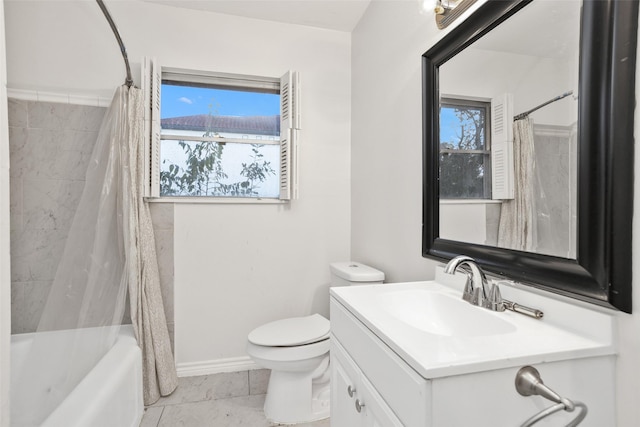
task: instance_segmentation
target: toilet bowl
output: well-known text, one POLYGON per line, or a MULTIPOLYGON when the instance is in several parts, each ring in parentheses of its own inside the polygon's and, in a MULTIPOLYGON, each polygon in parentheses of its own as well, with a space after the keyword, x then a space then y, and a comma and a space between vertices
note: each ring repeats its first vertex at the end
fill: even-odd
MULTIPOLYGON (((257 365, 271 370, 264 407, 265 415, 269 421, 282 424, 296 424, 316 421, 329 417, 330 407, 330 389, 329 348, 330 322, 318 313, 307 316, 283 319, 268 323, 255 329, 248 335, 247 346, 247 353, 257 365)), ((331 263, 332 286, 382 283, 385 275, 381 272, 362 264, 351 262, 331 263)))
POLYGON ((285 319, 266 324, 252 331, 248 337, 247 352, 258 365, 272 370, 265 399, 264 412, 268 420, 276 423, 291 424, 320 420, 329 417, 329 321, 318 313, 310 316, 285 319))

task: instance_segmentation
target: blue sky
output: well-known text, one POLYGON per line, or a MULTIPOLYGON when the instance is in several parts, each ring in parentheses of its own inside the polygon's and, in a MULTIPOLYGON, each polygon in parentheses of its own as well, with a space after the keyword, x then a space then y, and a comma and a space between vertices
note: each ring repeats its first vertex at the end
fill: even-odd
MULTIPOLYGON (((461 122, 461 119, 456 114, 456 108, 452 106, 441 106, 440 111, 440 141, 453 144, 453 149, 459 149, 461 127, 463 124, 469 126, 467 128, 467 132, 474 131, 472 125, 473 121, 471 119, 467 119, 461 122)), ((476 112, 476 114, 480 114, 481 108, 465 107, 467 110, 476 112)), ((485 143, 484 137, 481 144, 485 143)), ((476 147, 482 149, 484 147, 476 147)))
POLYGON ((457 140, 456 136, 456 132, 459 128, 460 122, 455 113, 453 108, 440 108, 440 142, 449 142, 451 143, 457 140))
POLYGON ((280 115, 280 96, 276 94, 269 94, 227 90, 172 85, 162 84, 162 93, 161 118, 176 117, 211 113, 219 115, 245 116, 260 115, 280 115))

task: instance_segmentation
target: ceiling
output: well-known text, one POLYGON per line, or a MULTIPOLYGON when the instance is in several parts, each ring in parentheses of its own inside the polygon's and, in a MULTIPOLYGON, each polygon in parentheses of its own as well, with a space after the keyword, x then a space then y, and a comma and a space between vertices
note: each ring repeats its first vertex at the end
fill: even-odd
POLYGON ((351 32, 359 21, 371 0, 143 0, 143 1, 175 7, 206 11, 272 21, 316 27, 346 32, 351 32))

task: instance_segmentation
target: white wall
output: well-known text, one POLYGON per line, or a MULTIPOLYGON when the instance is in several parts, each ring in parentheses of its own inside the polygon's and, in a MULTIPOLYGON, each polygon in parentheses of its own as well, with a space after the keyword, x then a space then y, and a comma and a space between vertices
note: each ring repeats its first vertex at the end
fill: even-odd
POLYGON ((420 15, 418 2, 399 2, 373 1, 352 35, 352 132, 351 137, 352 209, 351 232, 352 258, 385 271, 387 281, 402 281, 432 278, 434 263, 421 257, 422 196, 421 131, 421 57, 437 34, 432 15, 420 15))
POLYGON ((439 215, 440 236, 447 239, 461 241, 483 245, 487 243, 487 214, 486 216, 487 205, 483 203, 473 202, 458 201, 441 203, 439 215))
MULTIPOLYGON (((352 258, 385 271, 387 281, 404 281, 430 279, 434 277, 435 262, 421 257, 422 215, 422 92, 421 88, 422 54, 454 26, 444 31, 437 30, 432 12, 421 13, 420 2, 373 0, 352 35, 352 138, 351 143, 352 203, 351 236, 352 258)), ((464 13, 464 17, 476 10, 481 0, 464 13)))
MULTIPOLYGON (((432 262, 420 258, 421 214, 421 57, 446 31, 439 32, 433 22, 433 17, 420 14, 416 2, 391 2, 374 0, 353 34, 352 51, 352 257, 383 268, 393 281, 432 278, 432 262)), ((637 215, 633 226, 634 253, 634 315, 619 314, 619 354, 617 370, 617 427, 630 427, 640 425, 640 406, 636 403, 640 392, 640 281, 640 223, 637 215)), ((640 182, 636 178, 635 187, 636 213, 640 204, 640 182)), ((640 112, 636 109, 636 139, 640 134, 640 112)), ((636 150, 636 176, 640 175, 640 150, 636 150)), ((640 84, 637 84, 636 99, 640 93, 640 84)), ((640 73, 635 79, 640 83, 640 73)))
MULTIPOLYGON (((440 87, 443 95, 455 95, 465 97, 476 97, 488 100, 504 93, 513 93, 514 115, 531 109, 570 90, 577 94, 577 79, 576 70, 578 70, 577 56, 569 58, 544 58, 528 55, 499 52, 481 49, 468 48, 463 54, 457 55, 442 66, 440 76, 440 87), (468 70, 478 68, 484 71, 470 74, 468 70)), ((531 115, 537 124, 568 126, 576 122, 578 113, 577 102, 572 98, 567 98, 537 111, 531 115)))
MULTIPOLYGON (((125 72, 119 49, 107 22, 94 1, 65 0, 52 2, 9 0, 5 2, 8 88, 13 89, 22 89, 96 95, 111 98, 116 87, 124 82, 125 72)), ((129 50, 133 61, 139 61, 139 50, 129 50)), ((122 32, 126 33, 126 27, 118 22, 122 32)), ((108 7, 112 9, 112 3, 107 3, 108 7)))
POLYGON ((4 12, 4 1, 0 0, 0 378, 4 379, 0 383, 0 427, 9 427, 9 383, 6 379, 10 377, 10 341, 11 319, 10 271, 9 234, 10 227, 9 220, 9 148, 6 85, 6 66, 4 12))
MULTIPOLYGON (((176 205, 174 214, 175 292, 175 333, 176 357, 179 367, 206 367, 221 362, 243 363, 247 332, 264 322, 288 316, 302 316, 317 311, 328 315, 329 263, 350 258, 350 190, 349 186, 350 136, 350 34, 346 33, 175 8, 135 1, 109 1, 107 5, 121 33, 138 80, 139 60, 143 55, 154 56, 165 66, 277 77, 290 68, 300 72, 303 89, 302 109, 303 119, 300 165, 300 198, 289 205, 176 205)), ((115 40, 97 5, 91 1, 8 1, 7 8, 9 87, 71 93, 96 93, 108 97, 124 80, 124 69, 115 40)))
MULTIPOLYGON (((638 368, 640 360, 640 214, 640 151, 636 146, 634 159, 635 163, 634 196, 634 218, 632 231, 633 295, 632 315, 620 314, 619 319, 618 337, 619 343, 619 355, 617 363, 617 379, 618 383, 616 400, 619 427, 635 426, 640 425, 640 405, 638 405, 638 396, 640 396, 640 369, 638 368)), ((637 142, 640 138, 640 109, 636 104, 634 136, 637 142)), ((636 100, 640 99, 640 67, 636 67, 636 100)), ((640 45, 636 57, 640 59, 640 45)))

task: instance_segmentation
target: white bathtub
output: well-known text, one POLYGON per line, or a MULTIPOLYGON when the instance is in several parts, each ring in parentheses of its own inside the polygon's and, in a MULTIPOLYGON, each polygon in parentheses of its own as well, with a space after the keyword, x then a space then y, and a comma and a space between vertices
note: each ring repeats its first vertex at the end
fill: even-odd
MULTIPOLYGON (((44 427, 137 427, 141 421, 144 409, 142 390, 142 365, 141 352, 136 342, 131 325, 121 326, 120 333, 114 346, 82 380, 60 405, 48 417, 40 426, 44 427)), ((11 351, 12 373, 18 372, 35 334, 11 335, 11 351)), ((42 365, 47 366, 47 354, 42 354, 42 365)), ((23 426, 20 422, 11 422, 12 426, 23 426)), ((12 415, 12 419, 19 419, 19 416, 12 415)), ((57 334, 66 331, 56 331, 57 334)))

